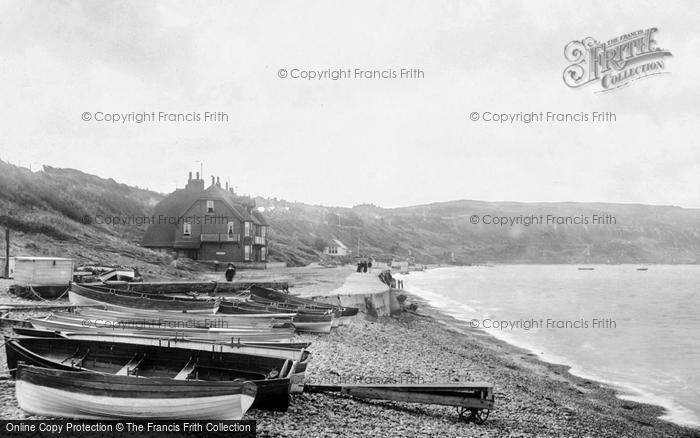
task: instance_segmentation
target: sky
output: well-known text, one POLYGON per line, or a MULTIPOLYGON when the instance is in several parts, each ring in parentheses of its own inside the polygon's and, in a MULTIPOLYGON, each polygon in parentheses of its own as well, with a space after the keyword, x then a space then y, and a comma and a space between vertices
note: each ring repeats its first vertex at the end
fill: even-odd
POLYGON ((565 201, 643 203, 700 208, 700 83, 700 3, 693 1, 663 2, 531 1, 218 1, 180 2, 0 1, 0 160, 38 170, 41 165, 74 168, 121 182, 166 193, 185 185, 189 171, 218 176, 242 193, 317 204, 345 206, 368 203, 392 207, 460 199, 533 202, 565 201), (598 93, 595 87, 569 88, 562 81, 565 45, 589 36, 601 41, 654 26, 657 45, 673 54, 665 59, 666 74, 646 78, 614 91, 598 93), (497 123, 483 121, 484 113, 613 112, 617 121, 604 123, 497 123), (414 79, 306 79, 289 77, 313 70, 395 70, 404 69, 420 69, 424 76, 414 79), (109 122, 104 114, 154 113, 177 114, 226 113, 229 121, 109 122), (478 113, 480 121, 469 120, 472 112, 478 113))

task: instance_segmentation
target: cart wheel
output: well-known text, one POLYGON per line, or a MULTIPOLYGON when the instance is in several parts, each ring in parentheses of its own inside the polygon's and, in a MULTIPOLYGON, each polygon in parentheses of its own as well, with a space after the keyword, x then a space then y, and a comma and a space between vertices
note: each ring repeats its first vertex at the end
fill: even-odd
POLYGON ((481 425, 486 421, 489 415, 490 411, 489 409, 479 409, 475 410, 471 410, 471 418, 476 424, 481 425))
POLYGON ((490 411, 489 409, 478 409, 461 407, 457 407, 457 409, 460 420, 464 421, 468 423, 473 422, 479 425, 483 424, 487 419, 489 415, 490 411))

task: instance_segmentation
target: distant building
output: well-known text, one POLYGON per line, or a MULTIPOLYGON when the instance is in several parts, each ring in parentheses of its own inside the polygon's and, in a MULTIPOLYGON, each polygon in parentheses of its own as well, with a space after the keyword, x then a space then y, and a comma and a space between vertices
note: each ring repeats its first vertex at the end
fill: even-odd
POLYGON ((185 189, 178 189, 160 202, 155 208, 153 222, 148 228, 143 239, 142 246, 173 255, 175 258, 183 257, 195 260, 206 260, 224 262, 267 262, 267 236, 269 225, 260 212, 256 211, 254 201, 249 197, 239 196, 229 187, 222 188, 219 179, 212 177, 212 184, 206 190, 204 180, 199 178, 199 172, 193 180, 191 171, 185 189))
POLYGON ((409 272, 409 262, 407 261, 394 261, 396 260, 392 261, 390 266, 391 266, 392 271, 397 271, 400 273, 404 274, 409 272))
POLYGON ((347 246, 340 241, 336 239, 332 239, 329 243, 324 249, 324 254, 331 256, 337 256, 337 257, 350 255, 350 251, 347 246))

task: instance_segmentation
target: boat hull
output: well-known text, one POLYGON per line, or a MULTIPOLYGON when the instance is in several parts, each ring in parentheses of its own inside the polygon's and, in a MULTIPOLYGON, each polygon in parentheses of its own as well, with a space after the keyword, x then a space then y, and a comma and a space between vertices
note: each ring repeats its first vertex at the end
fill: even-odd
POLYGON ((81 305, 100 306, 108 309, 122 312, 136 309, 145 310, 165 311, 195 313, 216 313, 220 301, 177 298, 170 298, 162 296, 143 296, 136 293, 116 290, 98 290, 73 283, 68 294, 69 299, 72 304, 81 305))
POLYGON ((332 318, 331 320, 319 322, 295 322, 293 323, 297 331, 311 333, 322 333, 326 334, 330 333, 333 323, 332 318))
POLYGON ((20 365, 17 372, 16 395, 19 406, 28 413, 41 416, 87 419, 117 419, 121 418, 166 419, 207 419, 240 420, 255 400, 256 386, 249 382, 231 382, 226 385, 215 385, 209 382, 171 381, 167 379, 140 379, 128 377, 55 370, 20 365))
POLYGON ((301 309, 318 310, 333 310, 337 317, 344 316, 354 316, 359 312, 359 308, 338 306, 309 299, 292 296, 286 293, 267 288, 256 286, 251 286, 251 299, 256 302, 263 304, 270 302, 277 302, 286 304, 288 306, 296 306, 301 309))
POLYGON ((170 346, 169 342, 173 342, 173 346, 178 347, 177 342, 194 342, 208 345, 241 346, 254 346, 300 350, 301 349, 308 349, 311 344, 310 342, 240 342, 225 342, 227 343, 208 341, 190 341, 187 339, 183 339, 171 337, 162 337, 133 334, 125 334, 81 333, 61 331, 55 331, 32 328, 31 323, 27 322, 25 326, 17 327, 13 327, 14 333, 19 336, 56 338, 68 338, 90 340, 101 340, 116 342, 120 342, 141 343, 138 341, 132 342, 127 339, 134 338, 142 339, 146 345, 156 345, 152 343, 153 341, 159 345, 166 345, 170 346))
POLYGON ((95 328, 88 325, 90 321, 84 326, 78 319, 74 322, 48 319, 31 319, 30 321, 33 327, 44 330, 83 333, 92 333, 111 334, 116 333, 155 337, 175 337, 180 339, 199 340, 214 342, 234 342, 238 341, 245 342, 270 342, 287 341, 293 337, 294 328, 269 329, 262 331, 240 331, 205 329, 183 329, 155 327, 147 328, 127 327, 118 329, 106 327, 95 328))
POLYGON ((213 387, 230 385, 237 378, 257 384, 257 395, 251 408, 286 412, 289 406, 290 377, 296 373, 305 372, 306 360, 297 368, 298 363, 288 360, 233 353, 194 351, 180 348, 143 346, 130 344, 55 338, 15 338, 6 340, 5 346, 8 369, 20 369, 20 363, 54 370, 120 377, 120 373, 125 373, 130 379, 139 380, 206 382, 213 387), (188 380, 189 375, 183 375, 179 380, 175 377, 189 362, 195 362, 197 366, 188 373, 197 380, 188 380), (126 371, 125 366, 133 357, 143 357, 142 362, 126 371), (265 378, 271 371, 275 373, 265 378))

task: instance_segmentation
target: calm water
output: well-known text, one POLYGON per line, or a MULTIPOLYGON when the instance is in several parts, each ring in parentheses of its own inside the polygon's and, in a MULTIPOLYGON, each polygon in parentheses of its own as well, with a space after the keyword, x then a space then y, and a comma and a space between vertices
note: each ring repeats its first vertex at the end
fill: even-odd
POLYGON ((622 398, 662 405, 667 411, 663 418, 682 424, 700 426, 700 270, 700 266, 649 266, 649 271, 638 271, 636 266, 595 266, 595 270, 580 270, 570 265, 489 266, 487 267, 442 268, 403 276, 406 289, 428 300, 432 305, 457 318, 491 326, 487 331, 502 339, 533 351, 549 362, 571 365, 573 374, 607 383, 618 388, 622 398), (496 321, 511 321, 520 327, 498 329, 496 321))

